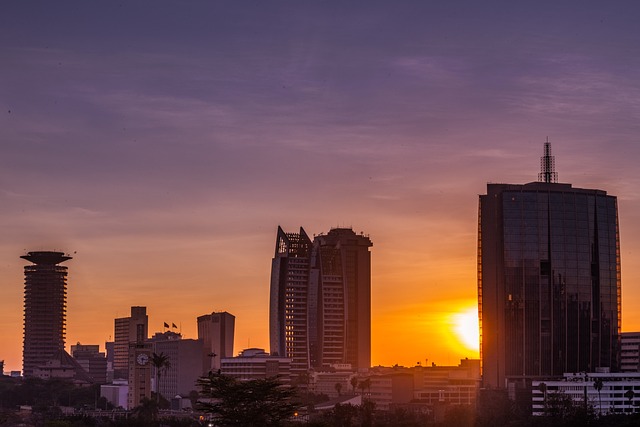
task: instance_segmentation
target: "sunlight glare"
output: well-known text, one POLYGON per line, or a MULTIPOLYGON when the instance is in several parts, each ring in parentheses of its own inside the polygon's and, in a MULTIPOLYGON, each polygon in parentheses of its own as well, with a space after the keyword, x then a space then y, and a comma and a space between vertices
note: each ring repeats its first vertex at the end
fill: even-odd
POLYGON ((477 307, 471 307, 466 310, 458 314, 454 315, 454 324, 455 332, 460 342, 470 351, 479 351, 479 337, 478 314, 477 307))

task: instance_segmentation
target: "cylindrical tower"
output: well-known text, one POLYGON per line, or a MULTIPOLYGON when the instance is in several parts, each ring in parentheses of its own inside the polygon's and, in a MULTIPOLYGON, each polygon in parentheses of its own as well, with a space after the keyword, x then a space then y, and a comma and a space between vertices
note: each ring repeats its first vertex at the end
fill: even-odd
POLYGON ((61 252, 39 251, 29 253, 20 257, 35 264, 24 267, 25 277, 23 360, 23 376, 32 376, 36 367, 43 365, 57 352, 64 349, 65 341, 66 307, 66 289, 67 267, 57 265, 72 258, 61 252))

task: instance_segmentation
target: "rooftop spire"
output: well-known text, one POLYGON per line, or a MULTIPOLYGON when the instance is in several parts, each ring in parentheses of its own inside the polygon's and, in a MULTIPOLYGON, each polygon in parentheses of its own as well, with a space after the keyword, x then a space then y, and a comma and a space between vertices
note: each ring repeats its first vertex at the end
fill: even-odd
POLYGON ((539 174, 538 179, 540 182, 553 183, 557 183, 558 177, 557 172, 555 172, 555 157, 551 155, 551 147, 548 136, 544 145, 544 156, 541 157, 541 171, 539 174))

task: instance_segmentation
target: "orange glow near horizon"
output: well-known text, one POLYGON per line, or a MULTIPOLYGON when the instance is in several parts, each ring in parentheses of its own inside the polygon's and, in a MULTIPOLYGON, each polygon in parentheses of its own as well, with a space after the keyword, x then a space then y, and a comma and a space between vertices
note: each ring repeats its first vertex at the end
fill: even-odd
POLYGON ((461 312, 454 315, 453 320, 455 331, 458 339, 462 345, 464 345, 467 350, 477 353, 479 352, 479 327, 477 307, 471 307, 461 312))

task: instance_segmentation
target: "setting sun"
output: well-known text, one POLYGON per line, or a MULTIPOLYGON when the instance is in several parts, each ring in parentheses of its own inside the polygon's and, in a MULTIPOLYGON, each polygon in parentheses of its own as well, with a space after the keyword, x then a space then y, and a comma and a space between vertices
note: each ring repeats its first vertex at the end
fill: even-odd
POLYGON ((453 320, 455 332, 460 343, 465 346, 468 350, 479 351, 479 332, 477 307, 471 307, 460 313, 454 315, 453 320))

